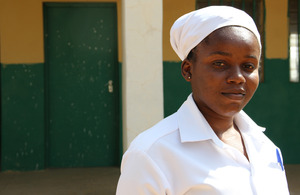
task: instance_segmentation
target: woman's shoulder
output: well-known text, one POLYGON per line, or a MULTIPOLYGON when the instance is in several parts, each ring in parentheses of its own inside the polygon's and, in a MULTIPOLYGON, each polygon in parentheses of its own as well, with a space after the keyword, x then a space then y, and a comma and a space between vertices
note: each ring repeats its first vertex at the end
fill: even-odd
POLYGON ((152 145, 162 139, 166 136, 170 134, 174 133, 179 130, 178 129, 177 117, 177 113, 175 113, 165 118, 156 124, 152 127, 139 134, 131 143, 128 149, 129 150, 140 150, 145 152, 150 149, 152 145))

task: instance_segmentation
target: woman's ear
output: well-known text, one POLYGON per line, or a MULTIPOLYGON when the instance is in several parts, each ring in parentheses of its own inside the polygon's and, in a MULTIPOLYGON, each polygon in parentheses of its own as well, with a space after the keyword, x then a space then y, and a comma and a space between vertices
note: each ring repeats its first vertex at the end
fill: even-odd
POLYGON ((191 73, 191 69, 192 63, 188 60, 186 59, 182 61, 181 66, 181 73, 184 79, 188 82, 190 82, 192 77, 191 73))

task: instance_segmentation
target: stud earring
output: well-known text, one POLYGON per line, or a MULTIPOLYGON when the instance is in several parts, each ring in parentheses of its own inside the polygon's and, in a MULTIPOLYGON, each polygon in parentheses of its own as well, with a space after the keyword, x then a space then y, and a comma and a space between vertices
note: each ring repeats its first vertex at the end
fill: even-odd
POLYGON ((189 81, 191 78, 191 76, 188 76, 189 81))

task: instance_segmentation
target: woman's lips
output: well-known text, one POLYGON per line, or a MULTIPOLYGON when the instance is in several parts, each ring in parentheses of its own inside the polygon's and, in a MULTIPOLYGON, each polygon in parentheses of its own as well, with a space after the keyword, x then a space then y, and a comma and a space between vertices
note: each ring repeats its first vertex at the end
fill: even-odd
POLYGON ((246 93, 245 92, 243 89, 231 89, 233 90, 229 90, 222 92, 222 96, 223 95, 228 98, 234 100, 242 100, 244 97, 246 93))
POLYGON ((245 94, 239 93, 222 93, 224 96, 230 99, 235 100, 242 100, 244 98, 245 94))

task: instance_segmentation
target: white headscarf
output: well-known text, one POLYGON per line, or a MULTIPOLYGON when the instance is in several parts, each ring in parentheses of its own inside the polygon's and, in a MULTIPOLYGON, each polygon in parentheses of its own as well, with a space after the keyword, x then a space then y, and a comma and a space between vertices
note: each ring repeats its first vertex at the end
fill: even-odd
POLYGON ((173 48, 181 60, 184 60, 192 49, 196 46, 205 38, 211 33, 217 29, 226 26, 239 26, 244 27, 253 32, 257 39, 261 48, 260 35, 254 22, 252 18, 245 12, 241 10, 228 6, 210 6, 197 10, 193 11, 182 16, 176 20, 172 27, 170 31, 170 41, 173 48))

